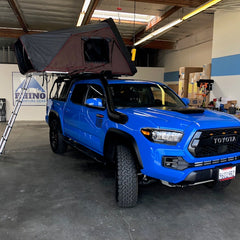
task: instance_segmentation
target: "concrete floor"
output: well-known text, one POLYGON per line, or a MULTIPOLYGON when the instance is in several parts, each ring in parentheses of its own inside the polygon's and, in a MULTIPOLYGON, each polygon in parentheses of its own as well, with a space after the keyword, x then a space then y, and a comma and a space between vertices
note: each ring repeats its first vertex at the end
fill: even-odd
MULTIPOLYGON (((42 122, 16 122, 6 147, 6 152, 0 159, 0 240, 7 240, 83 240, 94 240, 98 239, 105 240, 171 240, 175 239, 180 240, 240 240, 239 226, 240 222, 240 184, 238 176, 228 188, 221 192, 215 192, 203 186, 190 187, 183 189, 169 188, 157 183, 146 186, 140 186, 139 204, 133 209, 121 209, 117 207, 114 197, 114 171, 95 162, 74 150, 70 150, 62 157, 51 152, 48 139, 48 126, 42 122)), ((0 130, 2 134, 5 124, 1 123, 0 130)))

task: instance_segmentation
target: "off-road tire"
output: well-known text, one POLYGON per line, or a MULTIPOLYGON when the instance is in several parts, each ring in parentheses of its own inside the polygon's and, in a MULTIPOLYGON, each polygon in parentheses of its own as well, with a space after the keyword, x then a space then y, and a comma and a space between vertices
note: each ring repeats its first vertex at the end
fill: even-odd
POLYGON ((67 146, 66 142, 65 142, 61 131, 61 127, 57 119, 53 119, 50 124, 50 129, 49 134, 50 144, 51 148, 54 153, 63 154, 65 151, 66 153, 67 146))
POLYGON ((137 170, 135 162, 135 158, 131 150, 127 147, 123 145, 118 145, 117 147, 116 158, 116 200, 118 204, 119 207, 127 208, 128 207, 133 207, 137 204, 138 196, 138 179, 137 170))
POLYGON ((207 187, 212 189, 215 190, 222 190, 226 188, 230 184, 232 180, 227 180, 225 181, 215 181, 207 183, 206 184, 207 187))

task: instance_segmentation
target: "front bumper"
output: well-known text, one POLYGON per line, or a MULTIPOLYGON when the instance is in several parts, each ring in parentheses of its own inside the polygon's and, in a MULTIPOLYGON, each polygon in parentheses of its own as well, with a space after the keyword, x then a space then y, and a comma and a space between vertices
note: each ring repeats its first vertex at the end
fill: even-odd
POLYGON ((152 151, 148 155, 148 161, 143 161, 143 169, 140 170, 146 176, 161 180, 168 183, 177 185, 186 184, 190 185, 198 182, 202 182, 210 180, 215 180, 219 168, 224 168, 228 166, 237 166, 237 172, 240 171, 240 152, 226 155, 205 158, 193 159, 196 161, 189 161, 188 155, 183 152, 182 150, 168 151, 165 148, 164 151, 157 150, 152 148, 152 151), (180 157, 186 161, 188 165, 185 169, 179 170, 171 168, 164 166, 162 159, 163 159, 163 156, 170 156, 170 154, 176 156, 180 157))
POLYGON ((171 145, 153 143, 148 141, 142 141, 138 142, 141 158, 143 165, 141 172, 145 175, 149 177, 161 180, 173 184, 178 184, 186 181, 187 182, 192 183, 210 180, 214 180, 216 170, 213 169, 223 168, 226 166, 237 166, 240 162, 240 151, 232 153, 213 156, 203 157, 195 157, 189 152, 188 147, 194 134, 187 134, 187 132, 184 136, 182 141, 178 144, 173 146, 171 145), (187 163, 180 166, 180 168, 174 167, 175 162, 171 165, 164 164, 163 159, 164 157, 168 157, 179 158, 183 159, 187 163), (201 175, 201 171, 203 171, 201 175))
MULTIPOLYGON (((218 171, 220 167, 216 167, 214 168, 208 169, 196 171, 191 172, 185 179, 185 180, 177 184, 185 186, 186 185, 199 183, 212 180, 217 180, 218 178, 218 171)), ((226 165, 221 166, 221 168, 231 166, 236 166, 236 173, 239 173, 240 171, 240 163, 236 164, 226 165)))

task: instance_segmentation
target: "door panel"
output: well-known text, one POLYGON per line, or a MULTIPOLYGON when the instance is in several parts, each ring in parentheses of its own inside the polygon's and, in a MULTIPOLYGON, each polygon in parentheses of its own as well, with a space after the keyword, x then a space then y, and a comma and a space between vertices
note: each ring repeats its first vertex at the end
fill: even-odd
POLYGON ((80 143, 84 143, 84 135, 83 128, 81 125, 82 119, 84 118, 83 111, 83 102, 85 98, 88 87, 86 84, 77 84, 73 85, 69 95, 70 95, 65 106, 64 113, 64 132, 66 136, 80 143))
POLYGON ((85 101, 89 99, 100 99, 103 103, 102 107, 86 105, 83 109, 85 127, 86 135, 86 144, 93 150, 101 154, 103 153, 104 135, 106 131, 105 127, 104 129, 107 113, 104 102, 105 102, 105 98, 103 90, 101 86, 99 85, 93 84, 89 86, 89 88, 85 101))
POLYGON ((105 98, 102 87, 96 84, 87 85, 83 86, 83 84, 77 84, 79 85, 73 86, 71 98, 68 101, 64 110, 64 127, 65 135, 70 138, 87 147, 103 155, 104 136, 106 132, 105 121, 106 121, 107 111, 104 106, 105 98), (95 99, 101 99, 103 103, 103 107, 96 107, 85 104, 86 100, 90 98, 95 99))

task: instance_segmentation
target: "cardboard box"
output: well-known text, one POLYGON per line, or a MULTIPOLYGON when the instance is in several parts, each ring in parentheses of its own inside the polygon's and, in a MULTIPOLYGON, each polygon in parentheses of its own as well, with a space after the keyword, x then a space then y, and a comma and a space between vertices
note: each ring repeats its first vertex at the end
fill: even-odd
POLYGON ((203 99, 197 98, 193 98, 189 99, 190 101, 189 106, 200 107, 201 107, 203 103, 203 99))
POLYGON ((226 104, 224 104, 224 109, 228 109, 233 106, 232 105, 235 107, 237 104, 237 100, 231 100, 226 102, 228 103, 226 104))
POLYGON ((205 64, 203 65, 203 69, 201 77, 201 79, 210 79, 211 77, 211 63, 207 64, 205 64))
POLYGON ((188 79, 189 78, 189 74, 191 73, 198 72, 202 72, 203 70, 203 68, 201 67, 181 67, 180 66, 179 71, 180 78, 184 79, 188 79))
POLYGON ((203 97, 199 94, 201 94, 200 89, 197 85, 197 82, 200 80, 201 72, 196 72, 198 73, 190 73, 189 76, 188 93, 188 98, 200 98, 203 97))
POLYGON ((168 84, 169 89, 170 88, 177 93, 178 93, 178 84, 168 84))
POLYGON ((180 67, 179 70, 179 74, 180 76, 179 81, 179 85, 178 94, 181 98, 185 97, 186 99, 188 96, 188 90, 189 74, 191 73, 198 72, 202 72, 203 68, 199 67, 180 67))
POLYGON ((185 92, 187 88, 186 85, 186 81, 188 80, 183 79, 179 79, 178 90, 178 95, 181 97, 179 98, 183 98, 186 97, 187 93, 188 92, 185 92))

